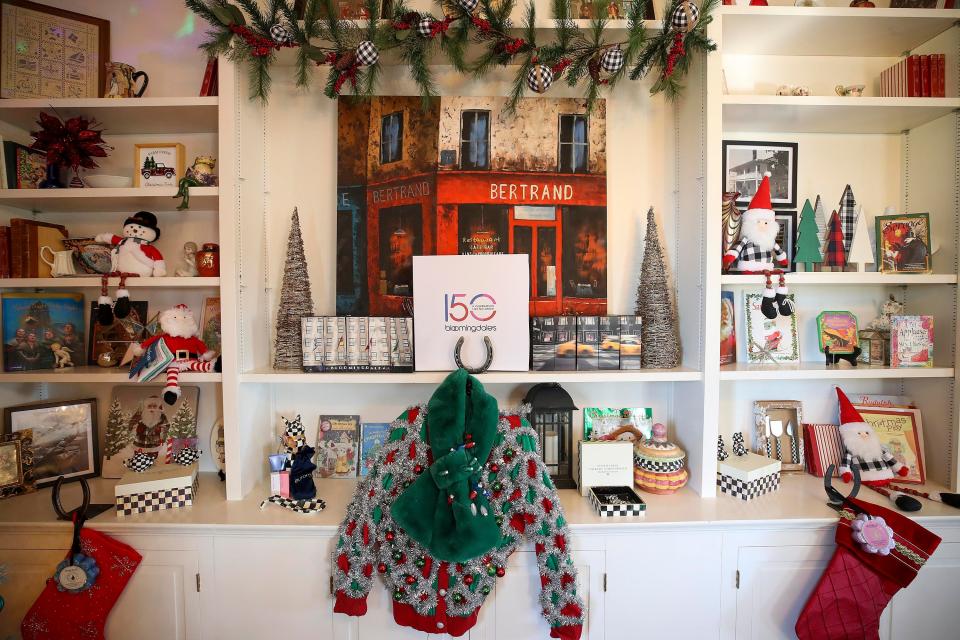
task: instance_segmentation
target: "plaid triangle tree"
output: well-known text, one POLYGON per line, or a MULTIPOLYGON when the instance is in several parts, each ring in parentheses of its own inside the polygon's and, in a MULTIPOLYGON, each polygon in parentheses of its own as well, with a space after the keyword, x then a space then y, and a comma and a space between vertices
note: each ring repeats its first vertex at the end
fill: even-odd
POLYGON ((296 207, 292 215, 290 232, 288 240, 287 255, 282 282, 279 307, 277 314, 274 354, 274 369, 301 369, 302 363, 301 318, 314 315, 314 307, 298 213, 296 207))
POLYGON ((644 254, 637 294, 635 314, 642 317, 641 332, 641 368, 676 368, 680 362, 680 347, 677 329, 677 319, 670 295, 653 207, 648 210, 644 254))
POLYGON ((835 210, 831 217, 827 235, 827 245, 825 253, 823 257, 823 266, 828 267, 836 267, 842 269, 846 264, 846 254, 844 242, 844 235, 840 218, 835 210))
POLYGON ((804 264, 805 271, 813 271, 815 265, 824 261, 821 249, 820 230, 817 225, 815 211, 808 198, 802 208, 798 231, 797 247, 794 259, 796 264, 804 264))
POLYGON ((856 224, 857 215, 856 210, 857 207, 855 198, 849 183, 845 188, 841 197, 838 212, 844 239, 844 247, 845 253, 849 254, 851 247, 856 224))

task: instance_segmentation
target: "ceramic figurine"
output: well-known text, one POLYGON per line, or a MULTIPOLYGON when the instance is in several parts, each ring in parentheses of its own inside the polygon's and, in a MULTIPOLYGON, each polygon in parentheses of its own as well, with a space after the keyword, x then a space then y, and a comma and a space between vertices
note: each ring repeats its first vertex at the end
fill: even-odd
POLYGON ((198 276, 197 263, 197 257, 198 247, 196 243, 187 241, 184 245, 181 266, 175 270, 176 277, 194 277, 198 276))
POLYGON ((106 82, 104 97, 109 98, 137 98, 142 97, 147 88, 149 79, 146 73, 142 71, 136 71, 131 65, 120 62, 105 62, 106 82), (135 89, 136 82, 139 78, 143 78, 143 83, 139 89, 135 89))
POLYGON ((215 243, 204 243, 201 250, 196 253, 196 264, 199 275, 205 277, 219 277, 220 273, 219 266, 220 268, 219 246, 215 243))
POLYGON ((850 85, 846 86, 842 85, 837 85, 835 88, 835 92, 842 97, 861 97, 865 88, 865 85, 850 85))
POLYGON ((74 366, 70 354, 73 352, 68 348, 56 342, 50 344, 50 348, 56 360, 55 363, 55 368, 62 368, 74 366))
POLYGON ((197 156, 193 165, 185 173, 184 177, 179 180, 178 185, 178 192, 172 197, 177 198, 181 198, 181 203, 178 205, 177 210, 183 210, 189 208, 189 188, 200 186, 218 186, 218 179, 217 175, 213 173, 216 161, 212 156, 197 156))

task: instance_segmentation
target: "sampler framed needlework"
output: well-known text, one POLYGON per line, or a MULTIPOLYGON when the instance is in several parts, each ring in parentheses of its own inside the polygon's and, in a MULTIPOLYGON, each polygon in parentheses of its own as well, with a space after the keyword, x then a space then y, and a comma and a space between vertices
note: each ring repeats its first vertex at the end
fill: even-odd
POLYGON ((105 83, 105 63, 110 60, 110 21, 24 0, 0 0, 0 33, 2 37, 2 52, 0 56, 0 98, 99 98, 105 83))

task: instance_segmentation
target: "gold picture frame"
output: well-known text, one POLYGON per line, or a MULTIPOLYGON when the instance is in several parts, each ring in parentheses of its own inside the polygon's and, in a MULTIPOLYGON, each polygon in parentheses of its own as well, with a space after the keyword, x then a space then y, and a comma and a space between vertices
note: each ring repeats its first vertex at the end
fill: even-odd
POLYGON ((805 458, 803 442, 802 402, 790 400, 769 400, 754 402, 755 432, 755 446, 754 450, 757 454, 781 461, 781 472, 805 472, 805 458))
POLYGON ((158 142, 154 143, 138 143, 134 145, 134 187, 164 187, 177 186, 179 180, 184 176, 185 158, 185 149, 183 144, 176 142, 158 142))
POLYGON ((33 435, 32 430, 26 429, 15 433, 0 435, 0 500, 35 491, 36 487, 33 472, 33 435))

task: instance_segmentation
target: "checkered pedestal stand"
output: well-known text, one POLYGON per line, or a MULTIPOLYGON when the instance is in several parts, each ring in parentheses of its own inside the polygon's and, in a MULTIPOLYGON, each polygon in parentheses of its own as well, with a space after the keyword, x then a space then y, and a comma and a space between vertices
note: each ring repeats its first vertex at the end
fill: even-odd
POLYGON ((719 473, 717 473, 717 484, 720 491, 733 497, 746 501, 774 491, 778 489, 780 482, 780 473, 778 472, 749 482, 719 473))
POLYGON ((116 496, 116 512, 118 517, 179 507, 191 506, 197 490, 197 480, 192 486, 152 491, 120 496, 116 496))

